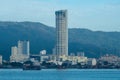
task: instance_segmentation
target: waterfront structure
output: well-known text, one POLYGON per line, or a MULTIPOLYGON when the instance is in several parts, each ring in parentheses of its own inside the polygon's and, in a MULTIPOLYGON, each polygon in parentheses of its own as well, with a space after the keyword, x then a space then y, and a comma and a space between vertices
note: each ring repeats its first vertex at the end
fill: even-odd
POLYGON ((40 62, 46 61, 50 61, 49 58, 51 56, 47 55, 41 55, 40 58, 40 62))
POLYGON ((59 57, 61 59, 58 61, 62 62, 67 61, 71 61, 73 65, 74 64, 81 63, 84 63, 82 62, 87 63, 87 57, 75 56, 67 56, 63 55, 59 57))
POLYGON ((105 55, 100 57, 99 60, 99 61, 103 61, 104 62, 105 61, 109 63, 115 63, 120 62, 120 57, 110 54, 111 55, 107 54, 105 55))
POLYGON ((29 45, 29 41, 18 41, 18 54, 23 54, 29 56, 30 52, 29 53, 30 48, 29 50, 30 46, 29 45))
POLYGON ((97 60, 94 58, 88 58, 87 63, 88 66, 95 66, 97 64, 97 60))
POLYGON ((34 55, 36 54, 32 55, 34 54, 30 55, 30 59, 36 61, 40 62, 40 58, 41 60, 40 55, 34 55))
POLYGON ((67 14, 67 10, 60 10, 55 12, 56 18, 56 55, 58 56, 62 55, 66 55, 67 57, 68 53, 68 30, 67 25, 68 27, 67 22, 68 15, 67 14))

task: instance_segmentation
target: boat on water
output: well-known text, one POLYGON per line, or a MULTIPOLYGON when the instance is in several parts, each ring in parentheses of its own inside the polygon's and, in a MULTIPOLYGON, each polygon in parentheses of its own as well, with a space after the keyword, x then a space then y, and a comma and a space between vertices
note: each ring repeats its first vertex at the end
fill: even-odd
POLYGON ((25 66, 24 65, 23 70, 41 70, 41 67, 39 66, 25 66))
POLYGON ((23 65, 23 70, 41 70, 41 68, 40 63, 33 62, 29 61, 26 61, 23 65))

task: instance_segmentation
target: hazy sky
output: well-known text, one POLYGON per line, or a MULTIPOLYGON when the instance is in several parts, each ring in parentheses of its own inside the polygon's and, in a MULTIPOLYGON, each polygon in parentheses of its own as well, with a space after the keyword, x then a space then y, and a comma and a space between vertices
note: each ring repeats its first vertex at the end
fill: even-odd
POLYGON ((45 24, 48 25, 55 27, 55 13, 53 13, 57 10, 66 9, 68 10, 68 18, 69 28, 85 28, 93 30, 111 31, 120 31, 120 0, 0 0, 0 21, 27 21, 40 22, 45 24))

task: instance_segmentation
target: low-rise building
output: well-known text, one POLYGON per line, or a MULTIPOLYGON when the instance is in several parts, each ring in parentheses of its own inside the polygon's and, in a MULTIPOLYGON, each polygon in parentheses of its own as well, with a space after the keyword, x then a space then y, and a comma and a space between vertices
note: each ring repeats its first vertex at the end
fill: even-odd
POLYGON ((67 61, 65 60, 71 61, 73 65, 79 63, 83 62, 87 62, 87 57, 79 56, 67 56, 63 55, 59 57, 60 59, 60 61, 67 61))
POLYGON ((49 56, 47 55, 41 55, 40 58, 40 62, 47 61, 49 61, 49 56))
POLYGON ((30 55, 30 59, 33 59, 40 62, 40 55, 37 55, 33 54, 35 55, 30 55))
POLYGON ((91 66, 95 66, 97 63, 96 59, 94 58, 88 58, 87 63, 87 65, 91 66))
POLYGON ((110 54, 110 55, 107 54, 99 58, 100 61, 106 61, 110 63, 120 62, 120 57, 110 54))

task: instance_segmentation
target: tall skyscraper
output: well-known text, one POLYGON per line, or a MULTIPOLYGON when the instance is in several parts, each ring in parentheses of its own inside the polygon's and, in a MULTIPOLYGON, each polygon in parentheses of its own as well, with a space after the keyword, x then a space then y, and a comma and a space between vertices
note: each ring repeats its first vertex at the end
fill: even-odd
POLYGON ((68 15, 67 14, 67 10, 60 10, 55 12, 56 18, 56 53, 59 57, 61 55, 66 55, 67 57, 68 53, 68 34, 67 21, 68 15))
POLYGON ((30 56, 28 55, 30 54, 29 50, 30 46, 29 48, 29 41, 18 41, 18 54, 22 54, 30 56))

